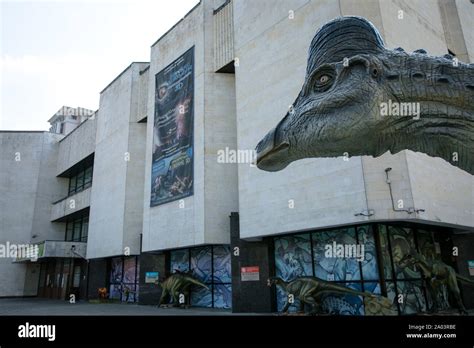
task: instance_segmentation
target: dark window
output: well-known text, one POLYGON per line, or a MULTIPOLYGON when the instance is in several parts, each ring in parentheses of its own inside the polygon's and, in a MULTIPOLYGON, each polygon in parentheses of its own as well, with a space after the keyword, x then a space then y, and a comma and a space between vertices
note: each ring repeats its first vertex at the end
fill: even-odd
POLYGON ((89 167, 82 169, 74 175, 75 176, 70 177, 68 195, 72 195, 76 193, 80 192, 90 187, 92 183, 92 178, 93 168, 94 167, 90 166, 89 167))
POLYGON ((85 171, 84 182, 84 189, 85 189, 91 186, 92 180, 92 167, 87 167, 85 171))
POLYGON ((82 219, 79 219, 74 221, 74 231, 72 241, 79 241, 81 237, 82 219))
POLYGON ((81 171, 81 172, 77 174, 76 191, 78 192, 83 190, 84 188, 84 171, 81 171))
POLYGON ((89 216, 85 216, 74 220, 71 220, 66 223, 66 233, 65 240, 68 241, 87 242, 88 232, 89 216))
POLYGON ((66 235, 65 240, 67 241, 71 241, 73 237, 73 222, 67 222, 66 225, 66 235))
POLYGON ((88 232, 88 228, 89 218, 87 217, 86 216, 83 220, 81 235, 81 242, 87 242, 88 232))
POLYGON ((76 193, 77 183, 77 176, 74 176, 70 178, 69 187, 69 195, 76 193))

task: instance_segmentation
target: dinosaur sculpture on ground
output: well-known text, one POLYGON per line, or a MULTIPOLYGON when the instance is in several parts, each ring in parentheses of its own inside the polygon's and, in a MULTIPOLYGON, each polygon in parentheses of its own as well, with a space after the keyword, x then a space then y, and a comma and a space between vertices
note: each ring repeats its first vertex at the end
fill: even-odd
MULTIPOLYGON (((303 312, 304 303, 308 304, 312 306, 312 314, 316 313, 320 310, 321 300, 324 295, 332 294, 351 295, 373 298, 377 298, 378 296, 371 293, 358 291, 330 282, 321 279, 316 277, 307 276, 305 277, 299 277, 291 281, 287 282, 278 277, 270 277, 267 282, 268 287, 274 284, 281 287, 288 295, 293 295, 295 299, 300 299, 300 312, 303 312)), ((287 301, 282 311, 286 314, 291 304, 287 297, 287 301)))
POLYGON ((406 149, 445 159, 470 174, 474 174, 474 64, 461 63, 449 55, 438 57, 429 56, 425 50, 419 49, 408 55, 403 49, 387 50, 378 32, 370 22, 361 17, 340 17, 324 25, 316 34, 311 43, 305 79, 302 89, 287 114, 257 145, 257 167, 267 171, 279 171, 298 159, 313 157, 328 157, 369 155, 377 157, 388 151, 394 154, 406 149))
POLYGON ((438 312, 438 294, 442 285, 446 285, 449 293, 451 294, 456 303, 461 314, 468 314, 462 300, 459 288, 457 282, 462 281, 474 285, 474 281, 471 280, 456 273, 452 267, 438 260, 429 261, 423 256, 413 251, 411 254, 407 254, 398 264, 403 268, 415 265, 419 268, 425 281, 429 293, 432 299, 433 304, 430 311, 434 312, 438 312))
POLYGON ((159 306, 169 302, 170 298, 172 300, 173 306, 178 306, 185 303, 180 303, 179 298, 180 294, 184 294, 185 299, 189 299, 189 294, 191 286, 199 286, 204 288, 209 289, 206 285, 197 279, 189 273, 177 271, 175 273, 166 278, 163 282, 159 283, 162 288, 162 293, 159 302, 159 306))

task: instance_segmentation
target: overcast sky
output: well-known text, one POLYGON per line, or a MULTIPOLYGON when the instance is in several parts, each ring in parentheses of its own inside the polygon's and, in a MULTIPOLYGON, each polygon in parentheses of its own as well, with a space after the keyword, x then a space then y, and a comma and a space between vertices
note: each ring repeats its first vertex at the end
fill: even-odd
POLYGON ((155 41, 190 10, 199 0, 29 0, 0 0, 0 51, 1 55, 0 80, 0 130, 49 130, 47 120, 63 105, 74 107, 79 106, 95 110, 99 107, 99 92, 133 61, 149 61, 150 47, 155 41))

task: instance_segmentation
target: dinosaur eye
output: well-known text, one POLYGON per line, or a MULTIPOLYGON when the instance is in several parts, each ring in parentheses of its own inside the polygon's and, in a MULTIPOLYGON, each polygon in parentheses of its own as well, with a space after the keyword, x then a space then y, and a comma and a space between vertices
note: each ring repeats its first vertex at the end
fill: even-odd
POLYGON ((321 72, 315 76, 314 82, 313 89, 316 92, 323 92, 330 88, 332 84, 333 80, 333 74, 327 71, 323 71, 321 72))
POLYGON ((319 79, 319 83, 324 84, 328 82, 330 78, 328 75, 322 75, 319 79))

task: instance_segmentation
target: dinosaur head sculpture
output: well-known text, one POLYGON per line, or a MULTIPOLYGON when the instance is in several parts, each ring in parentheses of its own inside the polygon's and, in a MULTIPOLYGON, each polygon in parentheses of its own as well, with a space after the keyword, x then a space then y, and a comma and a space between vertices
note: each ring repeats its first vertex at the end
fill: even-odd
POLYGON ((421 152, 448 160, 457 159, 453 164, 470 173, 474 174, 474 66, 459 62, 448 55, 441 57, 428 56, 423 49, 407 55, 402 49, 387 50, 378 32, 371 23, 361 17, 341 17, 330 22, 320 28, 311 42, 305 80, 302 89, 287 114, 257 145, 257 167, 267 171, 279 171, 298 159, 313 157, 328 157, 370 155, 376 157, 388 151, 395 153, 405 149, 421 152))

